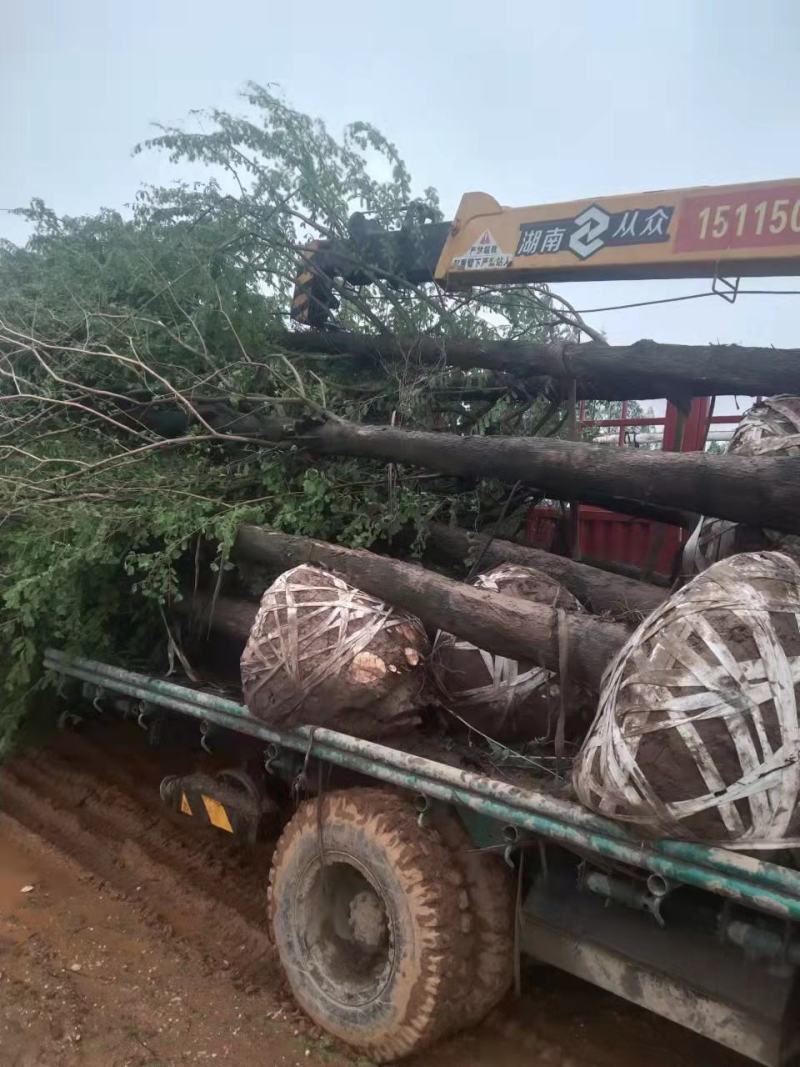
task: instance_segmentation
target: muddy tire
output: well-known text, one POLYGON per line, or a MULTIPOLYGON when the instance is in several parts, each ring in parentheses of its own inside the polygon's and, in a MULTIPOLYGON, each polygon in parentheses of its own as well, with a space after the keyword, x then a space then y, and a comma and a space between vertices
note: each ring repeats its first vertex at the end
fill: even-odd
POLYGON ((467 832, 455 811, 439 809, 433 815, 433 825, 459 865, 467 892, 472 920, 471 950, 467 967, 468 980, 464 983, 461 997, 456 1004, 452 1031, 463 1029, 480 1022, 500 1002, 512 985, 514 969, 515 888, 513 875, 500 856, 494 853, 476 851, 467 832))
POLYGON ((379 1062, 390 1062, 420 1049, 449 1029, 470 944, 470 906, 460 870, 434 829, 419 827, 414 806, 405 798, 382 790, 365 788, 329 793, 319 807, 316 798, 302 805, 279 839, 270 875, 269 908, 273 938, 295 999, 317 1024, 379 1062))

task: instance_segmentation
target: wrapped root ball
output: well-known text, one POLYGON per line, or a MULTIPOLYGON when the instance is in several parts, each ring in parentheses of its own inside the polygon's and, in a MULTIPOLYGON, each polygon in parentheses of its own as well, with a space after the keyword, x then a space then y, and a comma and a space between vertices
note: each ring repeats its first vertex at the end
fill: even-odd
MULTIPOLYGON (((689 575, 700 572, 715 562, 737 553, 770 549, 780 550, 800 559, 800 536, 735 523, 719 518, 703 517, 687 545, 684 556, 684 569, 689 575)), ((754 405, 744 416, 734 432, 727 452, 747 456, 800 456, 800 396, 779 395, 766 398, 754 405)))
POLYGON ((304 724, 324 726, 372 739, 414 725, 424 700, 425 660, 429 652, 428 639, 420 621, 349 585, 340 576, 312 565, 302 565, 281 574, 265 592, 240 663, 245 701, 252 714, 273 727, 286 728, 304 724))
POLYGON ((797 836, 800 825, 800 732, 797 701, 800 694, 800 565, 782 552, 740 554, 715 564, 670 598, 641 624, 612 662, 604 678, 598 713, 573 768, 573 784, 581 802, 599 813, 630 822, 649 834, 729 844, 744 849, 782 845, 797 836))
MULTIPOLYGON (((435 640, 432 661, 433 677, 444 703, 470 725, 493 738, 508 741, 552 739, 560 707, 560 694, 556 674, 533 663, 514 660, 488 652, 450 633, 440 631, 435 640)), ((582 609, 577 599, 555 580, 539 570, 522 565, 506 563, 476 577, 473 584, 479 588, 574 612, 582 609)), ((570 719, 572 726, 579 717, 573 696, 570 719)))

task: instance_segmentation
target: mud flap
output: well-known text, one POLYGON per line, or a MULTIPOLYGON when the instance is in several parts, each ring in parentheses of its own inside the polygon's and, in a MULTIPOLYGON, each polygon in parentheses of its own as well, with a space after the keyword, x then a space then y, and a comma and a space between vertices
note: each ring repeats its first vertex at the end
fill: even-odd
POLYGON ((270 827, 277 819, 277 806, 264 790, 259 788, 251 777, 239 772, 224 772, 218 777, 197 773, 179 777, 169 776, 161 781, 160 792, 162 801, 173 810, 252 843, 260 837, 267 823, 270 827))

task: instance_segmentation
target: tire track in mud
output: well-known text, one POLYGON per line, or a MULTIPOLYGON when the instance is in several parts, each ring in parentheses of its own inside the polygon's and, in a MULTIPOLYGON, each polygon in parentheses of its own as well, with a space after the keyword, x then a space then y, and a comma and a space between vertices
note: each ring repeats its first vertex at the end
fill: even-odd
MULTIPOLYGON (((192 942, 213 966, 230 966, 243 984, 286 988, 267 933, 266 896, 269 851, 261 848, 246 857, 243 846, 219 839, 219 831, 179 825, 179 817, 169 818, 153 788, 153 803, 141 803, 142 786, 131 777, 117 776, 107 756, 105 781, 53 750, 24 754, 2 769, 0 780, 0 803, 4 811, 73 859, 119 894, 135 902, 160 928, 192 942)), ((69 746, 75 755, 74 737, 69 746)))
POLYGON ((97 835, 114 840, 139 842, 151 856, 163 866, 178 867, 209 895, 235 907, 255 925, 263 921, 268 865, 261 849, 243 858, 243 847, 220 836, 219 832, 187 822, 183 816, 166 817, 172 813, 162 805, 155 792, 155 811, 144 810, 140 802, 115 786, 98 783, 94 775, 68 765, 58 758, 50 758, 45 765, 30 759, 16 762, 12 770, 13 777, 40 793, 56 806, 80 811, 85 825, 97 835))

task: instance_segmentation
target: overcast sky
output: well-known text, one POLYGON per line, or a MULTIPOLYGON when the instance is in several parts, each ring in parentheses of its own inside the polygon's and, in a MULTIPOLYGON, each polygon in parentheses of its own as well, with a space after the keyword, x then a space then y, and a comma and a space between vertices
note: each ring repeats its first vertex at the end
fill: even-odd
MULTIPOLYGON (((58 213, 86 213, 127 203, 141 181, 170 181, 178 175, 165 159, 151 154, 131 158, 130 147, 151 132, 150 122, 179 123, 193 107, 238 108, 237 93, 247 79, 278 84, 292 105, 323 118, 335 133, 354 118, 372 121, 399 146, 419 187, 436 185, 449 217, 465 190, 484 190, 505 204, 521 205, 662 188, 800 176, 800 4, 793 0, 671 0, 670 4, 624 0, 563 0, 559 3, 470 0, 275 3, 268 0, 139 0, 125 3, 108 0, 0 0, 4 12, 0 48, 0 207, 14 207, 41 195, 58 213)), ((800 297, 750 296, 731 307, 716 297, 653 308, 591 314, 587 318, 618 344, 644 337, 691 343, 714 341, 800 347, 800 297)), ((562 291, 582 309, 706 290, 705 281, 563 285, 562 291)), ((26 233, 19 220, 1 214, 0 234, 19 241, 26 233)), ((800 288, 800 280, 767 280, 768 287, 800 288)))

